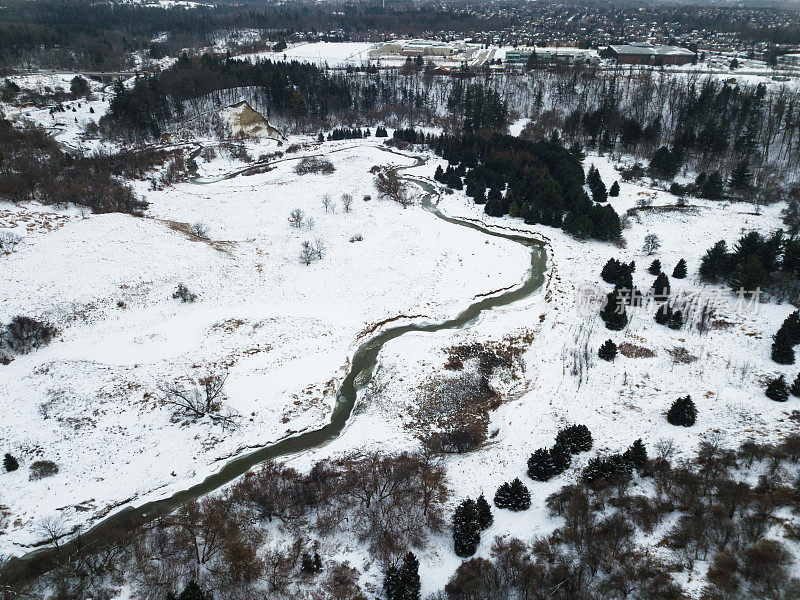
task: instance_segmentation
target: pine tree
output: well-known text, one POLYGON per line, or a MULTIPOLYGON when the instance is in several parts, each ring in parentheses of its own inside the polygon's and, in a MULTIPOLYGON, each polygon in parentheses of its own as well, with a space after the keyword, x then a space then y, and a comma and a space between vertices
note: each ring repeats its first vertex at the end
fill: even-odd
POLYGON ((590 450, 593 443, 592 437, 588 427, 582 424, 578 424, 565 427, 558 431, 555 440, 556 445, 561 447, 569 453, 574 454, 590 450))
POLYGON ((6 453, 3 460, 3 466, 7 472, 12 472, 18 470, 19 466, 17 459, 9 453, 6 453))
POLYGON ((476 507, 478 515, 478 522, 481 530, 488 528, 493 522, 493 517, 489 503, 486 500, 482 493, 476 500, 476 507))
POLYGON ((658 276, 662 271, 661 263, 659 259, 654 259, 648 269, 648 271, 651 275, 658 276))
MULTIPOLYGON (((605 324, 607 329, 614 331, 622 330, 628 322, 625 306, 621 299, 622 288, 615 288, 614 291, 607 295, 607 301, 605 306, 601 311, 600 315, 605 324)), ((632 290, 629 290, 625 293, 632 293, 632 290)))
POLYGON ((554 470, 554 475, 559 475, 567 470, 571 463, 572 456, 569 450, 557 443, 550 449, 550 454, 554 470))
POLYGON ((528 468, 528 476, 537 481, 547 481, 554 476, 555 470, 549 450, 544 448, 539 448, 532 453, 527 462, 528 468))
POLYGON ((667 325, 670 329, 679 330, 683 325, 683 316, 682 311, 674 311, 670 316, 667 325))
POLYGON ((669 325, 670 322, 673 316, 673 312, 671 307, 667 303, 663 303, 657 310, 655 316, 655 320, 658 324, 663 325, 669 325))
POLYGON ((187 585, 183 592, 179 595, 177 600, 211 600, 210 596, 206 595, 196 582, 192 579, 187 585))
POLYGON ((788 365, 795 363, 795 354, 789 332, 782 327, 776 334, 772 345, 771 356, 773 361, 779 364, 788 365))
POLYGON ((687 267, 685 259, 681 258, 676 265, 673 271, 672 276, 677 279, 682 279, 686 277, 687 273, 687 267))
POLYGON ((618 197, 620 192, 620 187, 617 181, 614 181, 609 190, 608 195, 611 197, 618 197))
POLYGON ((771 380, 768 384, 765 392, 767 397, 772 400, 778 402, 787 402, 789 395, 789 389, 782 373, 778 378, 771 380))
POLYGON ((799 372, 789 389, 791 395, 796 397, 800 397, 800 374, 799 372))
POLYGON ((749 160, 745 159, 738 163, 734 169, 731 172, 729 183, 730 187, 737 190, 745 190, 750 188, 751 186, 752 173, 750 171, 750 164, 749 160))
POLYGON ((800 311, 794 311, 785 319, 780 328, 779 333, 783 330, 788 337, 792 345, 796 345, 800 343, 800 311))
POLYGON ((612 361, 615 359, 617 352, 617 345, 610 339, 602 344, 598 352, 599 358, 606 361, 612 361))
POLYGON ((640 469, 646 465, 648 460, 647 452, 641 438, 633 442, 633 444, 627 449, 623 455, 636 469, 640 469))
POLYGON ((751 255, 737 266, 734 270, 729 281, 730 288, 735 292, 742 290, 748 292, 753 291, 760 287, 767 280, 768 274, 759 258, 755 255, 751 255))
POLYGON ((478 517, 478 513, 475 501, 468 499, 460 504, 456 509, 453 516, 453 536, 455 553, 462 558, 471 556, 475 553, 480 542, 480 527, 478 517))
POLYGON ((419 563, 417 558, 412 552, 408 552, 399 567, 390 567, 387 569, 384 581, 384 589, 386 594, 387 600, 419 600, 421 586, 419 574, 419 563))
POLYGON ((695 424, 697 413, 696 407, 690 396, 680 397, 673 403, 668 412, 667 419, 671 425, 689 427, 695 424))
POLYGON ((699 271, 701 278, 708 281, 714 282, 720 279, 727 279, 730 273, 732 264, 731 257, 726 244, 725 240, 720 240, 709 249, 701 260, 699 271))
POLYGON ((529 491, 519 478, 515 478, 511 483, 503 483, 498 489, 494 499, 495 505, 499 508, 507 508, 513 511, 519 511, 528 509, 531 503, 529 491))
POLYGON ((670 284, 667 276, 662 271, 658 276, 654 282, 652 288, 654 296, 663 300, 667 299, 670 293, 670 284))

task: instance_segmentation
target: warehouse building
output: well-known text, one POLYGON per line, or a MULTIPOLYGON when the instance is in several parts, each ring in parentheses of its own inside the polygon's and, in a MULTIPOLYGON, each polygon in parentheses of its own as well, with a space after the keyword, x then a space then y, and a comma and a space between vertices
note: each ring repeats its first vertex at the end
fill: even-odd
POLYGON ((644 65, 683 65, 692 63, 697 55, 690 50, 675 46, 652 45, 646 44, 632 44, 628 45, 610 45, 607 54, 621 64, 644 65))

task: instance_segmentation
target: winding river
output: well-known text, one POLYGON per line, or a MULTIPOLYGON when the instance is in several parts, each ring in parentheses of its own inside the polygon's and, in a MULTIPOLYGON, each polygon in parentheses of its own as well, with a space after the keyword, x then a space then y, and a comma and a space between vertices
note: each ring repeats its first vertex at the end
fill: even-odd
MULTIPOLYGON (((446 222, 476 230, 486 235, 510 240, 524 245, 531 250, 531 266, 523 283, 511 290, 477 300, 456 316, 440 323, 411 323, 381 329, 356 349, 348 371, 340 386, 330 422, 321 428, 292 436, 230 460, 219 471, 187 489, 179 491, 171 496, 135 507, 127 507, 97 523, 79 536, 55 548, 43 547, 18 558, 11 559, 0 572, 3 578, 28 579, 39 575, 52 568, 58 552, 62 556, 81 546, 100 544, 120 536, 175 509, 184 502, 204 495, 228 483, 262 462, 320 447, 340 436, 347 426, 357 399, 358 391, 370 382, 380 351, 386 343, 409 332, 433 332, 466 328, 473 324, 483 312, 508 305, 529 296, 542 286, 546 265, 546 254, 541 242, 523 236, 492 231, 478 224, 446 216, 436 206, 437 190, 429 181, 409 176, 402 176, 405 180, 421 187, 425 193, 422 203, 423 208, 446 222)), ((426 158, 416 157, 416 164, 394 169, 399 172, 425 164, 426 158)), ((241 174, 241 170, 219 178, 226 179, 241 174)), ((201 182, 196 175, 194 180, 199 184, 214 182, 201 182)), ((380 149, 399 154, 385 148, 380 149)))

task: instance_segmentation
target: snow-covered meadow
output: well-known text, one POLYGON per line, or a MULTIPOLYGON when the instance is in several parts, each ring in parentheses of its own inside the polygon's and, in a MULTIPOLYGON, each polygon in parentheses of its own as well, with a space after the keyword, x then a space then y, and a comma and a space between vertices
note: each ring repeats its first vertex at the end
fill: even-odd
POLYGON ((204 185, 186 182, 156 193, 140 186, 151 206, 145 219, 119 215, 88 215, 36 206, 3 206, 0 226, 25 236, 15 252, 2 258, 2 322, 20 313, 46 319, 62 330, 51 346, 18 358, 0 371, 0 392, 5 416, 0 432, 7 450, 20 457, 22 468, 4 477, 5 533, 0 539, 2 553, 19 554, 42 537, 38 528, 44 518, 57 516, 64 530, 87 523, 122 504, 137 504, 176 492, 216 470, 230 457, 298 431, 326 424, 350 356, 370 326, 407 314, 420 321, 437 321, 455 314, 480 294, 517 284, 528 270, 528 255, 523 247, 443 222, 416 205, 407 209, 377 197, 369 170, 375 164, 411 164, 412 160, 378 150, 376 141, 325 143, 337 171, 330 175, 295 175, 291 159, 260 175, 241 176, 204 185), (173 410, 160 404, 160 385, 180 381, 186 385, 209 373, 226 373, 224 409, 235 416, 236 428, 228 431, 206 419, 195 422, 173 416, 173 410), (57 476, 29 482, 28 464, 37 459, 53 460, 60 467, 57 476), (305 266, 298 259, 303 240, 320 241, 325 245, 324 259, 305 266), (200 297, 196 303, 182 303, 171 296, 180 282, 200 297), (287 219, 294 208, 304 211, 306 226, 292 228, 287 219), (208 240, 192 235, 188 225, 199 221, 208 226, 208 240), (351 211, 345 213, 340 197, 347 192, 354 198, 351 211), (328 193, 337 208, 327 212, 321 200, 328 193), (364 241, 349 241, 359 233, 364 241))
MULTIPOLYGON (((627 247, 575 239, 554 228, 526 225, 519 219, 489 217, 460 192, 442 195, 438 206, 448 215, 480 221, 488 227, 525 232, 547 242, 548 278, 542 289, 527 299, 483 314, 470 329, 432 334, 410 333, 389 343, 383 349, 373 382, 362 394, 352 424, 341 437, 324 448, 292 459, 289 464, 305 469, 319 459, 372 448, 396 453, 418 446, 414 426, 420 407, 420 388, 445 372, 449 346, 473 342, 491 342, 530 331, 534 337, 524 355, 525 375, 521 379, 496 382, 505 402, 491 414, 488 442, 478 451, 446 459, 453 508, 464 498, 482 494, 491 499, 499 485, 518 476, 530 487, 532 507, 520 513, 494 509, 494 524, 482 536, 477 556, 489 557, 494 536, 513 536, 528 541, 547 535, 562 523, 549 517, 544 499, 567 483, 574 483, 589 459, 599 454, 622 451, 640 437, 651 446, 659 440, 673 440, 679 457, 693 454, 701 440, 720 434, 725 446, 735 447, 745 440, 775 441, 798 428, 796 416, 800 403, 794 396, 785 404, 770 401, 764 394, 765 381, 781 373, 793 380, 798 368, 779 366, 770 360, 771 337, 794 306, 766 300, 754 308, 721 286, 703 286, 696 273, 702 256, 716 240, 725 239, 730 247, 745 230, 773 231, 781 226, 779 204, 755 214, 752 204, 715 202, 689 198, 689 208, 663 211, 656 207, 674 205, 677 199, 669 193, 623 181, 609 157, 593 155, 586 159, 585 168, 595 164, 607 186, 618 179, 622 193, 610 201, 621 216, 645 195, 653 198, 653 208, 639 211, 624 231, 627 247), (635 286, 649 290, 655 277, 646 272, 651 260, 659 258, 674 290, 694 291, 719 300, 718 325, 706 334, 668 328, 654 322, 653 313, 628 309, 629 325, 621 332, 607 331, 596 310, 587 312, 576 300, 585 286, 608 292, 613 288, 599 277, 603 265, 610 258, 636 262, 635 286), (533 482, 526 476, 526 460, 536 448, 551 446, 558 430, 568 424, 586 424, 596 441, 592 451, 577 456, 566 473, 546 483, 533 482), (665 413, 674 399, 688 394, 696 403, 699 416, 694 428, 678 428, 667 423, 665 413), (652 358, 632 358, 619 354, 613 363, 599 360, 596 349, 607 339, 652 351, 652 358), (663 247, 651 256, 641 252, 645 235, 657 232, 663 247), (672 278, 672 269, 681 257, 687 261, 690 275, 684 280, 672 278)), ((420 555, 423 595, 442 589, 460 563, 447 532, 420 555)), ((682 575, 691 590, 701 583, 706 563, 699 560, 694 571, 682 575)), ((370 571, 368 558, 355 553, 351 562, 367 571, 367 579, 379 586, 381 574, 370 571)), ((430 176, 437 163, 433 161, 410 172, 430 176)), ((655 544, 661 537, 653 535, 649 543, 655 544)))

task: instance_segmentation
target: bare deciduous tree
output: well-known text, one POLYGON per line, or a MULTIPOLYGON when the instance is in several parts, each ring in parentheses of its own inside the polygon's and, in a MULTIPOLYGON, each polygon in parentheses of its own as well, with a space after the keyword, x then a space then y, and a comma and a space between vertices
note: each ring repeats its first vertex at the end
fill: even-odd
POLYGON ((397 175, 393 170, 377 172, 375 182, 375 186, 380 195, 395 201, 405 208, 411 203, 407 193, 406 185, 397 175))
POLYGON ((646 255, 651 255, 658 251, 661 246, 660 240, 656 234, 649 234, 645 236, 643 247, 642 250, 646 255))
POLYGON ((302 227, 304 223, 304 213, 301 209, 297 208, 290 213, 288 220, 291 226, 298 229, 302 227))
POLYGON ((179 382, 162 384, 159 388, 161 395, 161 404, 175 408, 180 413, 191 418, 197 419, 206 417, 225 426, 235 425, 234 416, 222 413, 222 404, 225 398, 223 388, 228 375, 211 373, 197 380, 197 384, 188 388, 179 382))
POLYGON ((307 266, 311 264, 317 257, 315 250, 312 243, 307 240, 301 243, 301 249, 299 258, 300 262, 307 266))
POLYGON ((330 212, 335 214, 336 210, 336 206, 329 194, 325 194, 322 198, 322 204, 324 208, 326 213, 330 212))
POLYGON ((352 209, 353 197, 351 194, 346 193, 342 195, 341 201, 343 209, 345 213, 350 213, 352 209))

